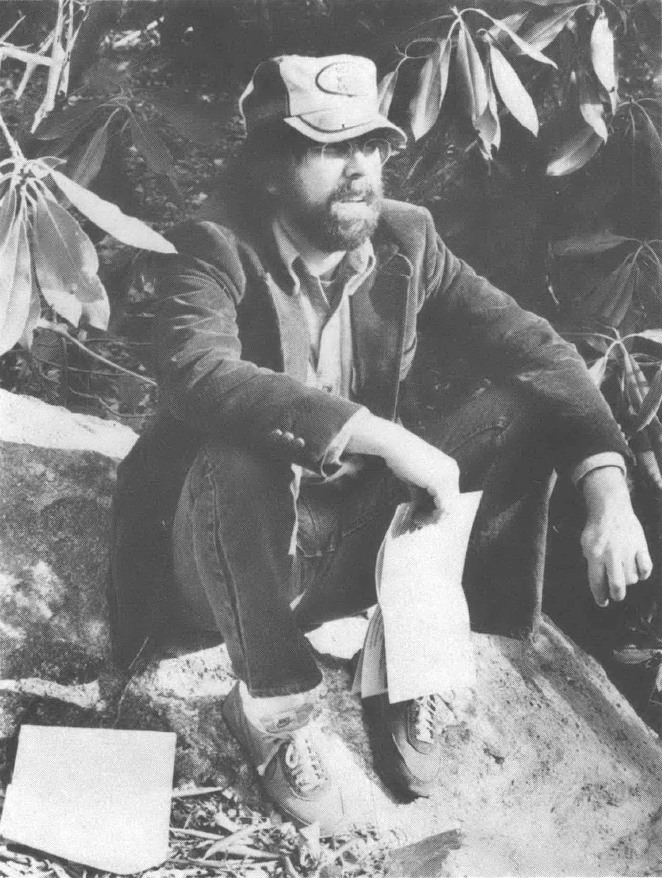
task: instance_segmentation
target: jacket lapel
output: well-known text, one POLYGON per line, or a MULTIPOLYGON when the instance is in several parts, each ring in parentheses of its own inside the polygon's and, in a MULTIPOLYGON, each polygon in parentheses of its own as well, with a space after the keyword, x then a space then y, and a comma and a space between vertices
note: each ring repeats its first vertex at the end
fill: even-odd
MULTIPOLYGON (((364 403, 376 414, 391 419, 396 416, 401 364, 407 324, 408 291, 413 271, 411 263, 400 251, 398 243, 389 237, 380 238, 379 232, 374 241, 377 264, 374 272, 350 299, 356 380, 356 400, 364 403)), ((291 295, 291 281, 281 262, 271 230, 261 222, 258 229, 244 227, 245 238, 250 242, 257 264, 261 264, 259 280, 264 284, 265 299, 272 304, 277 322, 282 360, 281 366, 287 374, 305 382, 307 378, 309 347, 305 318, 298 297, 291 295)), ((215 214, 212 219, 219 222, 215 214)))
POLYGON ((366 404, 377 415, 391 419, 395 417, 397 405, 400 370, 407 319, 408 290, 412 272, 411 263, 400 251, 396 243, 388 242, 376 247, 377 265, 375 271, 362 287, 358 289, 352 298, 351 303, 357 400, 366 404))

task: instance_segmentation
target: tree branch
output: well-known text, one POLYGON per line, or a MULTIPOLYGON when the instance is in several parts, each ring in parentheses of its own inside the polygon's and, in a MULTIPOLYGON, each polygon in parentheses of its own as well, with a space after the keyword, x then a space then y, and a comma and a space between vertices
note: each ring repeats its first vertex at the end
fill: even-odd
POLYGON ((58 324, 47 321, 41 320, 38 325, 43 328, 48 329, 65 338, 87 354, 92 358, 120 372, 131 376, 151 386, 157 387, 156 381, 117 364, 90 349, 58 324))

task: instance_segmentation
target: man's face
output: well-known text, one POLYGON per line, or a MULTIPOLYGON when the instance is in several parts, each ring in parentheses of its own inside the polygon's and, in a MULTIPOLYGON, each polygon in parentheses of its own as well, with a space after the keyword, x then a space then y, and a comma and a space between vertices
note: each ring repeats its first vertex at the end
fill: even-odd
POLYGON ((388 151, 388 145, 384 140, 369 136, 336 144, 312 145, 301 157, 291 159, 283 177, 276 184, 276 194, 279 200, 278 211, 283 218, 293 224, 297 231, 321 251, 330 253, 354 248, 362 243, 373 234, 379 218, 382 195, 382 165, 384 158, 383 147, 388 151))

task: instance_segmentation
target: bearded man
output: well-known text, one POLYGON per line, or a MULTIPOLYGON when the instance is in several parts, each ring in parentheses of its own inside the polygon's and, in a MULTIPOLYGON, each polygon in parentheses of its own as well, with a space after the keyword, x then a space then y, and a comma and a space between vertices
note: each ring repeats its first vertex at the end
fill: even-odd
MULTIPOLYGON (((216 215, 171 231, 179 254, 163 257, 157 267, 154 358, 159 387, 158 416, 120 467, 115 500, 110 592, 117 660, 128 666, 154 632, 166 606, 171 625, 220 632, 239 680, 223 705, 223 716, 276 804, 294 819, 332 833, 343 817, 343 793, 321 735, 313 732, 312 718, 321 674, 304 633, 328 620, 359 613, 375 603, 375 558, 397 504, 412 491, 419 497, 421 518, 452 512, 460 488, 484 490, 466 564, 464 584, 474 629, 518 637, 534 632, 540 611, 548 500, 553 471, 572 479, 585 498, 587 516, 582 538, 590 587, 598 604, 622 600, 628 586, 651 574, 651 563, 641 527, 633 512, 624 476, 628 446, 575 349, 560 338, 546 321, 524 310, 446 249, 426 209, 382 197, 382 168, 390 154, 405 147, 406 134, 379 113, 375 66, 366 58, 344 55, 321 58, 282 55, 259 65, 240 102, 248 133, 216 215), (473 371, 490 382, 467 401, 440 412, 425 441, 398 422, 398 395, 412 365, 419 331, 431 333, 440 351, 460 350, 473 371)), ((391 705, 387 696, 376 696, 375 764, 389 786, 405 796, 430 795, 442 769, 437 692, 391 705)), ((411 631, 411 649, 419 648, 416 631, 411 631)))

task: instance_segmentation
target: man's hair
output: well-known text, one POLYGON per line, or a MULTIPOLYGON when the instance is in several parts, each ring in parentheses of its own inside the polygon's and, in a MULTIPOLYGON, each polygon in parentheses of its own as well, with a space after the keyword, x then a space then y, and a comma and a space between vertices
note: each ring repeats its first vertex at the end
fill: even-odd
POLYGON ((268 191, 268 185, 279 177, 289 160, 301 158, 312 141, 307 138, 282 121, 265 125, 253 131, 245 138, 236 156, 229 161, 223 174, 223 188, 241 210, 250 214, 255 209, 272 213, 275 202, 274 195, 268 191))

